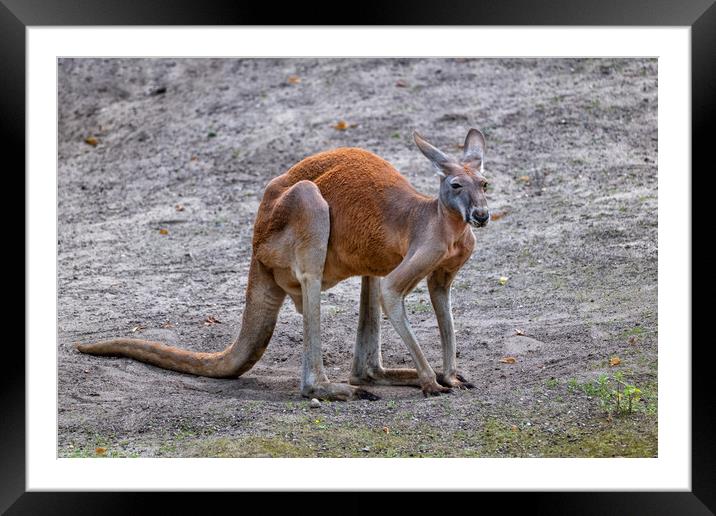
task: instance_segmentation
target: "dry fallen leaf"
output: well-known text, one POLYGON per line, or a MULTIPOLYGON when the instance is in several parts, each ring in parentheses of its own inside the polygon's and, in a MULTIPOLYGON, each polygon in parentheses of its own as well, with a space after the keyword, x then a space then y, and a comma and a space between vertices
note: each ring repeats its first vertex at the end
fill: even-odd
POLYGON ((207 316, 204 322, 204 325, 207 326, 221 323, 221 321, 220 321, 213 316, 207 316))
POLYGON ((146 328, 144 325, 141 324, 136 326, 130 330, 134 333, 138 332, 146 328))
POLYGON ((353 128, 357 127, 357 124, 351 124, 349 125, 346 121, 341 119, 342 120, 339 120, 337 124, 332 126, 333 127, 338 130, 343 131, 344 131, 349 128, 353 128))
POLYGON ((288 83, 291 84, 299 84, 301 81, 300 77, 296 75, 292 75, 288 77, 288 83))
POLYGON ((619 357, 611 357, 609 361, 609 365, 613 367, 616 366, 620 365, 621 361, 619 357))
POLYGON ((402 79, 398 79, 396 82, 395 86, 398 87, 402 87, 404 88, 409 86, 407 82, 406 81, 402 79))
POLYGON ((505 211, 498 211, 490 214, 490 218, 492 221, 496 221, 502 219, 509 212, 505 211))
POLYGON ((97 139, 93 136, 90 136, 86 138, 85 137, 84 142, 94 147, 95 146, 99 143, 97 139))
POLYGON ((628 340, 628 343, 633 346, 634 345, 636 345, 637 341, 637 340, 636 336, 630 336, 628 340))
POLYGON ((390 431, 389 427, 385 426, 384 425, 383 429, 382 429, 385 434, 389 434, 390 431))
POLYGON ((183 205, 179 204, 178 203, 175 207, 175 209, 177 212, 181 212, 185 209, 183 205))
POLYGON ((515 335, 522 336, 524 336, 525 335, 523 330, 519 329, 515 329, 515 335))
POLYGON ((529 175, 523 175, 518 178, 519 180, 525 182, 529 182, 530 180, 530 179, 529 175))
POLYGON ((504 286, 507 282, 509 278, 505 276, 501 276, 498 281, 499 281, 499 284, 504 286))
POLYGON ((516 359, 517 358, 509 356, 511 357, 505 357, 501 359, 500 358, 500 362, 509 364, 513 364, 516 363, 516 359))
POLYGON ((168 229, 162 228, 158 230, 161 235, 168 235, 169 233, 168 229))
POLYGON ((96 447, 95 451, 97 455, 104 455, 107 451, 108 450, 104 447, 96 447))
POLYGON ((192 161, 197 161, 198 159, 199 158, 195 155, 192 155, 190 159, 192 161))
POLYGON ((512 425, 511 427, 511 431, 513 432, 517 432, 518 431, 518 427, 516 425, 512 425))
POLYGON ((161 325, 161 328, 166 328, 164 329, 172 328, 175 326, 170 322, 168 321, 161 325))

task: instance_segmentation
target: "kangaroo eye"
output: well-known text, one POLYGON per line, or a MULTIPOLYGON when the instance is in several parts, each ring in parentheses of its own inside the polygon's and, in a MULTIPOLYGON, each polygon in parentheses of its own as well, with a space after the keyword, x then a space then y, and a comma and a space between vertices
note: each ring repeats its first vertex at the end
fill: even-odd
POLYGON ((484 184, 483 182, 483 189, 486 190, 488 188, 489 184, 490 183, 485 182, 484 184))
POLYGON ((458 189, 462 187, 462 185, 452 182, 454 183, 450 183, 450 186, 454 189, 458 189))

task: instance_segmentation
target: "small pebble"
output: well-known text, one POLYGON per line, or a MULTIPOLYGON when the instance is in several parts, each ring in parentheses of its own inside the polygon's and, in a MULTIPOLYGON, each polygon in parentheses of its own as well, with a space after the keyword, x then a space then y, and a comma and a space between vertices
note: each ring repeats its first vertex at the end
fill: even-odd
POLYGON ((310 405, 309 403, 310 408, 318 408, 321 406, 321 402, 318 399, 314 398, 312 400, 311 398, 310 405))

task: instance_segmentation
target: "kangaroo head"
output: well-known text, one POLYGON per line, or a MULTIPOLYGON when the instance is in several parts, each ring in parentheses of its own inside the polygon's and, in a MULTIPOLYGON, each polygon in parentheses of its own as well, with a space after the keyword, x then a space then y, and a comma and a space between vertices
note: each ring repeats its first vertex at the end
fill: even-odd
POLYGON ((483 159, 485 147, 485 138, 479 130, 472 128, 467 135, 462 156, 458 159, 449 156, 428 142, 416 132, 412 133, 419 149, 431 161, 441 179, 439 199, 446 208, 459 214, 465 222, 475 227, 482 227, 486 225, 489 219, 489 215, 485 193, 487 182, 483 174, 483 159))

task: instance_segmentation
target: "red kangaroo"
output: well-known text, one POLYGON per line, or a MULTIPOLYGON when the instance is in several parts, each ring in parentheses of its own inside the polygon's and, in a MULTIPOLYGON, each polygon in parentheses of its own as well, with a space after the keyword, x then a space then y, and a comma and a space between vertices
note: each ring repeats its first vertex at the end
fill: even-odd
POLYGON ((238 336, 225 350, 211 353, 193 352, 150 341, 124 338, 76 346, 83 353, 129 357, 167 369, 206 377, 235 378, 249 370, 261 358, 272 336, 281 305, 288 294, 303 317, 304 351, 300 387, 302 396, 331 400, 378 399, 374 394, 352 385, 408 385, 420 387, 426 396, 450 392, 452 388, 473 387, 457 372, 455 340, 450 300, 450 283, 474 250, 475 237, 471 228, 485 227, 489 218, 485 194, 486 181, 483 175, 484 136, 478 129, 469 129, 461 159, 450 157, 414 132, 415 143, 432 164, 441 180, 438 198, 423 196, 388 162, 363 148, 339 148, 309 156, 270 182, 266 188, 254 224, 252 252, 242 325, 238 336), (320 320, 320 292, 351 276, 362 276, 358 329, 349 384, 330 382, 325 372, 322 359, 320 320), (405 314, 404 299, 425 277, 441 334, 443 372, 437 375, 426 360, 405 314), (380 333, 380 307, 410 351, 416 369, 397 369, 382 367, 380 333))

